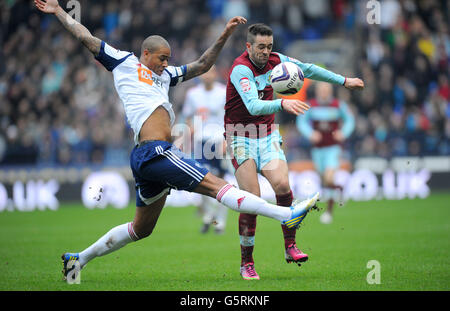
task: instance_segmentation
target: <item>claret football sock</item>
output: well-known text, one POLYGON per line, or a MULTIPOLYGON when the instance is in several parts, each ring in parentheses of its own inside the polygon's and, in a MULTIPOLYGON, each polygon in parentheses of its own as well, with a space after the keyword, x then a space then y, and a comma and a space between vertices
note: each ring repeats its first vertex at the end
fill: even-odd
POLYGON ((267 202, 261 198, 249 192, 241 190, 229 184, 228 184, 220 189, 216 197, 217 200, 226 206, 238 212, 261 215, 282 221, 289 219, 292 213, 290 209, 291 208, 278 206, 267 202))
POLYGON ((247 263, 253 263, 253 253, 255 238, 255 234, 257 215, 241 213, 239 217, 239 231, 241 254, 241 266, 243 266, 247 263))
MULTIPOLYGON (((287 249, 289 245, 290 245, 295 243, 296 233, 297 232, 296 228, 289 228, 285 225, 281 225, 282 228, 285 245, 285 249, 287 249)), ((281 206, 285 206, 288 207, 292 205, 293 199, 293 194, 291 190, 287 193, 282 195, 276 195, 276 197, 277 205, 281 206)))

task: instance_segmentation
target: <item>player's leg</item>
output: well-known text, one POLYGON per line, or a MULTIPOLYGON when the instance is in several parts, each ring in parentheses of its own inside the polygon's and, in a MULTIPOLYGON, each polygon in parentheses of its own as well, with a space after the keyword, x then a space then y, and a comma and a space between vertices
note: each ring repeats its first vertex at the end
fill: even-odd
MULTIPOLYGON (((262 215, 271 218, 280 220, 291 228, 296 227, 302 220, 306 214, 315 204, 318 198, 318 194, 301 202, 290 208, 271 204, 251 193, 234 187, 226 183, 227 182, 209 173, 193 191, 202 194, 212 196, 216 196, 217 200, 226 206, 236 211, 246 214, 262 215), (288 220, 282 220, 283 217, 287 217, 288 211, 291 213, 288 220)), ((247 279, 259 279, 255 271, 252 263, 248 263, 242 267, 249 276, 247 279)), ((250 246, 255 242, 250 240, 248 245, 250 246)), ((241 268, 241 275, 243 273, 241 268)))
MULTIPOLYGON (((214 219, 214 211, 215 213, 214 205, 217 201, 213 198, 202 196, 200 199, 201 201, 198 207, 199 208, 202 221, 200 232, 204 234, 208 232, 211 225, 214 219)), ((209 171, 213 169, 211 161, 207 159, 207 156, 210 156, 213 151, 215 145, 209 146, 209 150, 204 146, 208 144, 208 140, 200 141, 196 141, 196 139, 194 143, 196 148, 194 148, 195 152, 192 154, 194 159, 203 166, 209 171), (204 155, 206 151, 209 154, 204 155)))
MULTIPOLYGON (((255 233, 257 221, 257 215, 245 213, 240 213, 239 217, 238 228, 241 252, 241 268, 246 267, 248 268, 241 269, 241 275, 247 279, 257 279, 259 278, 254 268, 249 266, 249 264, 254 265, 253 253, 255 241, 255 233)), ((256 164, 253 159, 248 159, 239 166, 235 172, 235 176, 240 189, 250 192, 256 196, 260 197, 260 186, 258 180, 256 164)))
POLYGON ((271 204, 257 196, 254 195, 249 192, 238 189, 229 184, 224 180, 215 176, 208 172, 199 184, 193 189, 188 191, 194 192, 214 197, 221 203, 229 208, 239 212, 260 215, 278 220, 290 227, 296 227, 301 221, 306 213, 314 206, 318 198, 318 193, 303 201, 289 208, 271 204))
MULTIPOLYGON (((240 189, 248 192, 260 198, 260 186, 258 180, 258 166, 256 162, 258 159, 258 140, 245 137, 235 136, 231 138, 231 150, 233 157, 231 162, 234 167, 235 175, 239 188, 240 189)), ((254 265, 253 253, 255 241, 255 233, 257 221, 257 215, 250 213, 240 213, 238 223, 238 229, 240 241, 241 257, 240 273, 243 278, 247 280, 258 280, 259 277, 255 270, 254 265)))
MULTIPOLYGON (((324 179, 323 175, 325 170, 325 159, 324 161, 325 155, 324 148, 317 147, 311 149, 311 156, 314 166, 316 170, 319 174, 321 178, 322 186, 322 198, 327 201, 328 193, 329 193, 327 188, 324 183, 324 179)), ((320 217, 320 221, 325 224, 330 223, 330 215, 325 210, 320 217)))
POLYGON ((147 237, 152 233, 166 200, 167 194, 164 194, 163 197, 147 206, 137 206, 135 216, 133 222, 130 222, 114 227, 98 240, 96 242, 80 253, 80 263, 82 267, 95 257, 103 256, 119 249, 131 242, 139 240, 147 237))
MULTIPOLYGON (((286 161, 282 159, 275 159, 270 161, 267 165, 265 165, 261 171, 262 175, 269 181, 276 195, 277 205, 284 206, 291 206, 293 201, 293 195, 289 183, 289 179, 288 166, 286 161)), ((293 262, 300 263, 308 260, 308 255, 302 252, 296 245, 296 228, 289 228, 283 224, 281 225, 283 234, 285 250, 285 258, 288 263, 293 262)))
POLYGON ((261 215, 281 221, 286 221, 291 218, 292 211, 288 208, 271 204, 257 196, 254 195, 249 192, 236 188, 224 180, 208 172, 197 186, 191 191, 204 195, 217 198, 216 199, 221 203, 231 209, 241 213, 248 213, 257 215, 261 215))
MULTIPOLYGON (((282 138, 278 130, 271 133, 271 134, 260 140, 260 145, 259 147, 261 155, 261 173, 270 183, 276 195, 277 205, 284 206, 291 206, 293 201, 293 196, 289 182, 289 172, 285 154, 281 147, 282 143, 282 138)), ((285 250, 295 251, 299 254, 301 253, 295 245, 296 230, 293 228, 289 228, 282 224, 282 228, 285 245, 285 250)), ((301 257, 300 255, 295 257, 301 257)))
MULTIPOLYGON (((223 234, 225 230, 226 224, 227 222, 228 208, 222 204, 221 204, 216 200, 210 197, 206 197, 214 201, 211 203, 214 208, 215 232, 217 234, 223 234)), ((224 168, 222 168, 222 163, 225 161, 217 159, 215 162, 215 165, 218 166, 218 175, 216 175, 220 178, 224 178, 226 172, 224 168)))
MULTIPOLYGON (((88 262, 94 258, 105 255, 117 250, 131 242, 148 236, 152 231, 155 225, 165 201, 169 189, 167 185, 146 179, 145 175, 158 175, 152 174, 152 165, 148 165, 149 161, 154 159, 158 154, 155 152, 149 152, 150 144, 142 144, 134 147, 130 155, 130 161, 131 167, 136 184, 136 213, 134 221, 114 227, 93 244, 83 251, 79 253, 67 253, 63 254, 63 273, 66 274, 66 265, 69 259, 75 255, 79 261, 81 267, 84 267, 88 262)), ((158 161, 153 161, 150 163, 155 163, 158 161)))
MULTIPOLYGON (((292 205, 293 195, 289 183, 288 167, 286 162, 280 159, 271 160, 261 171, 261 174, 268 180, 272 187, 275 193, 277 205, 290 207, 292 205)), ((289 244, 295 243, 295 236, 296 230, 287 228, 285 225, 282 225, 284 239, 285 241, 285 247, 287 248, 289 244)))
POLYGON ((200 199, 200 203, 198 207, 201 212, 200 214, 202 222, 202 225, 200 229, 200 232, 204 234, 208 232, 213 219, 213 217, 211 208, 210 203, 209 197, 202 196, 200 199))
MULTIPOLYGON (((214 229, 216 234, 223 234, 225 231, 227 221, 228 209, 227 207, 219 203, 215 200, 214 205, 216 209, 215 211, 214 218, 216 223, 215 225, 215 229, 214 229)), ((210 199, 212 198, 207 197, 210 199)))
POLYGON ((322 214, 321 218, 321 222, 327 224, 331 223, 333 219, 333 212, 335 203, 342 195, 342 187, 334 183, 334 177, 336 169, 332 168, 329 168, 324 171, 323 177, 323 181, 327 194, 327 210, 322 214))
POLYGON ((327 210, 322 214, 320 219, 322 223, 326 224, 330 224, 333 219, 333 209, 337 195, 340 190, 340 186, 337 186, 334 181, 334 175, 339 166, 339 162, 341 150, 340 146, 336 145, 334 146, 322 148, 322 174, 323 186, 325 190, 325 196, 327 203, 327 210))
POLYGON ((68 274, 65 270, 67 263, 71 256, 77 257, 80 263, 82 269, 88 262, 97 257, 103 256, 115 251, 116 251, 130 243, 147 237, 152 233, 166 200, 167 194, 163 194, 163 196, 149 205, 145 206, 137 206, 134 221, 119 225, 111 229, 94 243, 81 252, 79 253, 67 253, 63 254, 63 265, 64 263, 63 274, 68 274))
MULTIPOLYGON (((209 229, 211 224, 214 224, 214 232, 217 234, 222 234, 225 229, 227 213, 228 209, 223 205, 219 203, 216 199, 208 196, 202 196, 202 208, 204 212, 202 219, 202 225, 201 232, 206 233, 209 229)), ((223 178, 225 174, 225 170, 221 167, 222 159, 215 157, 211 158, 211 153, 215 156, 214 152, 216 152, 215 144, 209 145, 208 146, 209 142, 203 142, 202 146, 202 150, 203 158, 196 160, 206 168, 212 173, 218 177, 223 178), (206 151, 206 155, 204 154, 206 151)))
POLYGON ((135 234, 135 238, 140 239, 146 238, 151 235, 156 225, 157 221, 164 206, 167 198, 167 194, 164 194, 161 198, 147 206, 137 206, 134 220, 131 228, 135 234))

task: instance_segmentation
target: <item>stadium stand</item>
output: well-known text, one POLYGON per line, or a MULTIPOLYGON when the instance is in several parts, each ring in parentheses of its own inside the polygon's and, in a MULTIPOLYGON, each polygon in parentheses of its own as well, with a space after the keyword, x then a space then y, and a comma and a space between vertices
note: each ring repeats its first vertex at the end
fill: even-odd
MULTIPOLYGON (((167 1, 156 0, 134 1, 81 1, 81 21, 91 32, 117 48, 132 51, 138 55, 142 39, 151 34, 161 34, 167 38, 172 46, 172 63, 178 65, 190 62, 211 43, 229 16, 237 14, 248 17, 248 23, 265 22, 273 27, 275 35, 275 50, 283 52, 295 41, 350 37, 354 41, 357 55, 353 65, 355 73, 365 81, 366 89, 362 92, 339 91, 337 95, 348 102, 357 117, 355 133, 347 143, 349 160, 374 155, 388 158, 396 156, 450 155, 450 104, 449 67, 450 45, 447 1, 383 1, 381 24, 374 26, 366 22, 366 1, 322 0, 290 1, 241 0, 167 1)), ((89 53, 66 32, 62 31, 55 18, 38 12, 31 1, 10 0, 0 3, 0 166, 23 165, 45 166, 98 164, 105 165, 126 165, 132 145, 131 130, 127 127, 122 106, 114 89, 111 75, 100 66, 89 53)), ((285 134, 285 147, 290 161, 308 155, 308 142, 300 137, 290 119, 281 117, 281 124, 285 134)), ((242 52, 245 40, 245 26, 224 48, 217 66, 223 80, 233 59, 242 52)), ((185 91, 196 81, 190 81, 170 94, 175 109, 180 111, 185 91)))

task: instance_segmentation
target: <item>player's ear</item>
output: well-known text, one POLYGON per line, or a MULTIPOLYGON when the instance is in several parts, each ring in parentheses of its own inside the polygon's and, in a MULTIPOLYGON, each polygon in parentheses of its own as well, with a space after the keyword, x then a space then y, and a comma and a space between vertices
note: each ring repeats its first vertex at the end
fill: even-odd
POLYGON ((149 57, 151 56, 151 52, 147 49, 144 49, 143 54, 144 56, 148 58, 149 57))
POLYGON ((251 46, 251 43, 247 42, 246 41, 246 46, 247 50, 250 50, 251 46))

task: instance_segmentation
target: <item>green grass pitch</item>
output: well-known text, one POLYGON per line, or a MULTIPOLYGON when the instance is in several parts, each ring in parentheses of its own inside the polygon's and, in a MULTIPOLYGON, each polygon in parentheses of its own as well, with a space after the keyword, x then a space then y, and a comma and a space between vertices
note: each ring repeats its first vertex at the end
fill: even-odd
POLYGON ((426 199, 391 201, 348 202, 346 206, 336 209, 334 222, 330 225, 322 225, 319 221, 320 212, 314 211, 310 213, 297 233, 297 241, 300 248, 310 256, 309 261, 300 267, 284 262, 282 233, 279 223, 268 218, 258 217, 254 257, 255 266, 262 280, 250 282, 242 280, 239 274, 240 252, 237 225, 238 213, 229 210, 226 234, 218 236, 211 232, 205 235, 199 234, 200 222, 194 207, 184 208, 165 207, 152 237, 130 244, 116 252, 93 260, 82 271, 80 285, 69 285, 61 280, 61 254, 66 251, 81 251, 114 226, 130 221, 135 214, 132 206, 123 210, 111 208, 89 210, 78 204, 62 206, 58 211, 10 212, 0 212, 0 290, 29 291, 91 290, 118 291, 275 291, 356 291, 450 290, 450 193, 437 193, 426 199), (380 264, 381 284, 368 284, 366 278, 371 269, 366 268, 369 260, 377 260, 380 264))

